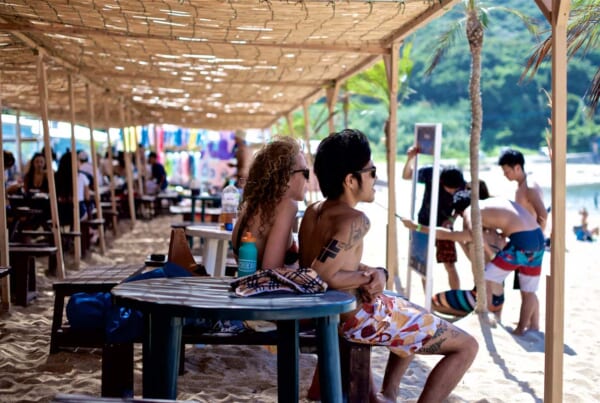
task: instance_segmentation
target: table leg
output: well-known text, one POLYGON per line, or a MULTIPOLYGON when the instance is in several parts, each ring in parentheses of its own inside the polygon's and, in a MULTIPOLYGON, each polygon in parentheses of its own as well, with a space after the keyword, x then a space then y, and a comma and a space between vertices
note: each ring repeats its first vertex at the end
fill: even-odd
POLYGON ((218 247, 218 239, 204 238, 203 255, 203 263, 208 274, 212 276, 216 276, 216 266, 218 247))
POLYGON ((218 245, 216 259, 215 270, 213 275, 216 277, 221 277, 225 276, 225 271, 227 258, 228 246, 228 240, 219 240, 218 245))
POLYGON ((285 403, 290 402, 294 403, 299 401, 299 387, 298 383, 299 375, 299 340, 298 336, 299 326, 297 320, 285 320, 277 322, 278 339, 277 350, 277 368, 278 390, 278 403, 285 403))
POLYGON ((145 313, 145 324, 146 328, 143 345, 143 398, 176 399, 177 395, 177 382, 181 343, 182 323, 182 318, 176 317, 161 313, 145 313))
POLYGON ((319 360, 319 378, 321 389, 321 394, 322 402, 327 403, 335 402, 342 403, 341 373, 339 352, 338 333, 337 328, 339 321, 338 315, 326 317, 317 318, 317 344, 319 360))

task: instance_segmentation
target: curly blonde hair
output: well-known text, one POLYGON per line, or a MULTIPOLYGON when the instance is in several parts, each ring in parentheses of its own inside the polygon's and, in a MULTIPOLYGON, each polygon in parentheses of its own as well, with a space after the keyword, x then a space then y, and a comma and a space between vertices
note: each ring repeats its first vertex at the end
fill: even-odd
POLYGON ((259 215, 261 223, 259 230, 261 234, 273 221, 273 213, 276 206, 282 198, 288 188, 288 184, 294 168, 295 160, 300 151, 300 147, 297 141, 290 137, 279 137, 265 145, 258 151, 250 168, 248 180, 244 188, 243 197, 240 209, 246 222, 244 227, 249 225, 259 215))

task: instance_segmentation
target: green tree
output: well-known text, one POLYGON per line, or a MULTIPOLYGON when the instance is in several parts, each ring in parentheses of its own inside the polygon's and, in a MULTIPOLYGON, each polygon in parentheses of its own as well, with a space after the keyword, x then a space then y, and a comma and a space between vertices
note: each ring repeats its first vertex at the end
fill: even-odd
MULTIPOLYGON (((478 293, 476 312, 487 312, 487 299, 485 283, 483 274, 484 268, 483 237, 479 200, 479 156, 481 137, 483 114, 481 91, 481 59, 485 29, 488 23, 488 14, 495 10, 501 10, 519 15, 523 21, 529 21, 527 17, 514 10, 503 7, 484 7, 482 2, 477 0, 463 0, 462 4, 464 13, 462 17, 441 34, 438 47, 434 51, 431 63, 426 72, 431 74, 464 27, 470 51, 471 60, 469 86, 469 95, 471 103, 471 118, 469 150, 470 154, 470 167, 472 196, 471 201, 471 215, 473 242, 473 248, 471 252, 472 269, 478 293)), ((530 24, 531 29, 534 30, 534 26, 530 24)))
MULTIPOLYGON (((570 58, 577 53, 580 52, 586 55, 592 50, 600 48, 600 5, 598 0, 572 0, 570 19, 567 30, 567 40, 568 54, 570 58)), ((527 63, 524 75, 529 74, 534 75, 537 71, 544 60, 550 53, 552 46, 552 38, 550 33, 539 45, 534 51, 527 63)), ((600 101, 600 66, 599 66, 586 92, 586 96, 589 100, 589 117, 593 116, 600 101)))

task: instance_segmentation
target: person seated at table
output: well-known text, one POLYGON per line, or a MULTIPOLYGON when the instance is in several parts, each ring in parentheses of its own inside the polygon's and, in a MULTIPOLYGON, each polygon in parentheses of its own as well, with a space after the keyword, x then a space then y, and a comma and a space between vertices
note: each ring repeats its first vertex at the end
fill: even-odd
MULTIPOLYGON (((60 159, 57 171, 55 174, 56 192, 59 205, 59 217, 61 225, 73 224, 72 208, 73 194, 72 171, 71 152, 67 150, 60 159)), ((83 173, 77 170, 77 195, 79 203, 79 217, 82 221, 91 215, 90 206, 90 183, 88 177, 83 173)))
POLYGON ((298 142, 288 137, 281 137, 264 146, 258 151, 251 166, 240 206, 240 214, 232 233, 233 250, 236 255, 241 243, 241 238, 248 230, 255 237, 258 254, 257 268, 268 269, 283 267, 284 265, 297 266, 298 254, 292 231, 298 209, 298 202, 303 200, 307 189, 309 170, 298 142))
POLYGON ((39 153, 35 153, 30 161, 28 169, 23 179, 23 192, 28 193, 35 191, 45 193, 49 192, 48 182, 47 178, 45 158, 43 154, 39 153))
POLYGON ((473 362, 478 349, 477 340, 459 328, 399 296, 383 293, 388 277, 386 269, 367 265, 361 262, 365 237, 370 228, 370 221, 365 213, 355 208, 359 202, 372 203, 375 198, 376 167, 371 159, 371 150, 367 137, 358 130, 346 129, 323 139, 318 147, 314 164, 314 170, 325 199, 308 206, 302 221, 299 234, 300 246, 300 266, 313 268, 328 285, 329 289, 346 291, 356 296, 358 308, 341 316, 340 335, 351 342, 388 347, 391 353, 388 360, 381 389, 377 394, 371 377, 370 401, 396 402, 400 381, 415 354, 428 355, 436 354, 442 357, 427 378, 419 399, 423 402, 442 402, 453 390, 473 362))

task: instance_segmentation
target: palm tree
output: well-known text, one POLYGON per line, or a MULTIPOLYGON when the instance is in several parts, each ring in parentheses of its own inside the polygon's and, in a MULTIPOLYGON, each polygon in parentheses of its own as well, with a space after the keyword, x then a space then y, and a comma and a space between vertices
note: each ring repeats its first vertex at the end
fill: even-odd
MULTIPOLYGON (((567 39, 568 55, 570 57, 581 51, 585 55, 591 50, 600 48, 600 6, 597 0, 572 0, 570 20, 567 30, 567 39)), ((528 60, 523 75, 529 74, 534 75, 546 57, 550 53, 552 45, 551 33, 545 40, 538 45, 528 60)), ((600 67, 599 67, 592 80, 585 94, 589 100, 589 116, 593 116, 597 108, 600 101, 600 67)))
POLYGON ((425 74, 431 74, 446 52, 464 27, 471 55, 469 90, 471 106, 470 149, 471 199, 471 216, 473 240, 471 254, 472 270, 478 292, 477 303, 475 311, 479 313, 487 312, 487 300, 484 276, 484 261, 482 225, 479 204, 479 154, 483 115, 480 85, 481 79, 481 58, 485 29, 488 23, 488 15, 491 11, 500 10, 519 16, 526 24, 529 30, 535 33, 535 26, 529 22, 529 18, 515 10, 504 7, 484 7, 481 1, 475 0, 463 0, 464 15, 440 35, 438 45, 433 54, 432 60, 425 74))

